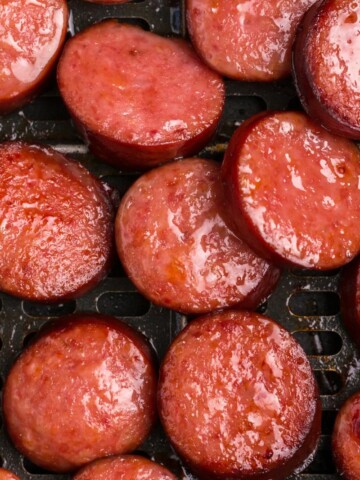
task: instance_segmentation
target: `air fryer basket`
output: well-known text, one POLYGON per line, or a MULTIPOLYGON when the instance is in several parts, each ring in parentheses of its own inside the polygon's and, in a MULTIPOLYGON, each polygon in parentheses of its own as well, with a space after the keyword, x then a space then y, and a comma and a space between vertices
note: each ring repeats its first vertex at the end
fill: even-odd
MULTIPOLYGON (((360 387, 360 358, 341 324, 338 293, 339 271, 321 274, 307 271, 286 271, 275 292, 259 310, 283 324, 301 343, 309 357, 320 386, 323 411, 322 435, 317 456, 305 472, 295 477, 302 480, 334 480, 338 477, 331 459, 330 437, 336 413, 343 401, 360 387)), ((109 277, 88 294, 76 300, 56 305, 41 305, 19 300, 0 293, 0 372, 2 384, 10 367, 21 350, 44 323, 61 315, 81 311, 98 312, 117 316, 144 333, 150 339, 161 359, 175 335, 186 325, 187 318, 174 312, 152 305, 138 293, 126 276, 120 264, 115 263, 109 277)), ((121 172, 96 160, 79 137, 60 98, 54 80, 46 92, 20 111, 0 119, 0 141, 21 139, 49 144, 58 150, 77 159, 95 174, 117 188, 121 197, 138 175, 121 172)), ((184 0, 137 0, 119 5, 98 5, 79 0, 69 0, 70 13, 69 36, 105 18, 116 18, 122 21, 134 23, 163 35, 186 36, 184 0)), ((293 84, 289 81, 272 84, 260 84, 226 81, 226 107, 217 136, 199 155, 205 158, 221 159, 231 134, 244 119, 263 110, 300 109, 293 84)), ((67 479, 71 476, 53 474, 43 471, 22 457, 10 443, 1 421, 0 456, 4 467, 10 469, 24 480, 46 480, 67 479)), ((165 464, 181 478, 194 479, 182 466, 158 425, 138 452, 165 464)))

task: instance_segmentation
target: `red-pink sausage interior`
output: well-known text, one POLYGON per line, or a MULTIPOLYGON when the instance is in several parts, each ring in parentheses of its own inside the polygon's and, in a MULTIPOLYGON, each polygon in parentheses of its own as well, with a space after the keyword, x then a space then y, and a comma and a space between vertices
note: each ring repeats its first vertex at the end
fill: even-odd
POLYGON ((314 452, 319 437, 321 412, 317 388, 309 362, 303 350, 286 330, 268 318, 252 313, 230 311, 194 320, 173 342, 161 366, 159 385, 159 414, 166 432, 175 448, 192 470, 203 479, 254 478, 269 479, 283 479, 309 462, 314 452))
POLYGON ((216 128, 224 103, 224 87, 222 79, 203 64, 189 45, 182 40, 164 38, 131 25, 123 24, 111 20, 93 26, 77 35, 68 42, 60 61, 58 71, 58 80, 60 91, 69 109, 82 129, 87 132, 90 145, 100 157, 111 163, 144 168, 183 155, 189 151, 196 151, 205 144, 216 128))
POLYGON ((138 456, 132 455, 112 457, 106 459, 102 459, 94 462, 85 467, 74 476, 74 480, 176 480, 176 477, 169 470, 154 462, 138 456))
POLYGON ((0 114, 6 113, 20 106, 31 98, 38 90, 53 66, 60 52, 66 36, 68 15, 67 2, 63 0, 8 0, 2 3, 0 11, 0 114))
POLYGON ((220 166, 212 161, 192 158, 184 160, 158 168, 142 176, 129 190, 122 201, 117 215, 115 228, 117 248, 122 262, 130 277, 140 291, 155 303, 187 313, 208 312, 218 308, 236 306, 255 308, 272 290, 279 276, 279 270, 259 257, 244 243, 233 234, 226 223, 228 215, 220 177, 220 166))
POLYGON ((253 81, 270 81, 290 75, 291 65, 291 48, 296 28, 302 16, 315 0, 251 0, 238 2, 234 1, 212 0, 187 0, 187 20, 191 38, 200 55, 212 68, 226 76, 240 80, 253 81))
POLYGON ((225 191, 232 207, 233 217, 238 226, 239 234, 258 252, 268 258, 285 265, 317 269, 334 269, 347 263, 360 252, 360 154, 356 145, 345 139, 333 136, 302 113, 292 112, 271 112, 252 117, 235 132, 225 156, 223 171, 226 186, 225 191))
POLYGON ((13 366, 5 382, 3 402, 4 416, 7 430, 15 446, 34 463, 46 469, 57 472, 70 471, 100 457, 130 452, 139 446, 147 436, 155 420, 156 373, 149 345, 137 333, 121 322, 111 317, 84 314, 58 320, 52 329, 47 329, 21 355, 13 366))
POLYGON ((109 270, 113 244, 113 208, 108 194, 101 183, 82 166, 51 149, 18 142, 0 144, 0 289, 13 295, 36 301, 53 301, 80 295, 95 285, 109 270))

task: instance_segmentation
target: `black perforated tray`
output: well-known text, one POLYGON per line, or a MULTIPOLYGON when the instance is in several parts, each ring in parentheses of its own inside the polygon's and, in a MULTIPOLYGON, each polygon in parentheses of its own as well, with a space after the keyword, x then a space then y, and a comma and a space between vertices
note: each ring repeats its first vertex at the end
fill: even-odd
MULTIPOLYGON (((276 291, 259 310, 277 320, 293 333, 308 354, 320 385, 324 412, 321 442, 317 456, 308 469, 295 478, 306 480, 336 480, 337 476, 331 459, 330 437, 337 409, 349 395, 360 388, 360 359, 342 326, 339 313, 339 298, 337 293, 339 277, 339 271, 325 274, 299 271, 287 271, 283 275, 276 291)), ((120 317, 149 337, 161 359, 174 336, 185 326, 187 319, 177 313, 152 305, 137 292, 117 262, 108 278, 88 294, 77 300, 54 306, 40 305, 18 300, 5 294, 0 294, 0 374, 2 383, 10 367, 21 350, 35 332, 49 319, 76 311, 95 311, 120 317)), ((73 127, 53 81, 45 93, 20 111, 0 119, 0 141, 22 139, 46 143, 82 162, 88 169, 117 188, 122 196, 138 175, 120 172, 97 161, 90 154, 73 127)), ((69 36, 91 24, 106 18, 117 18, 122 21, 132 22, 163 35, 186 36, 183 0, 154 0, 134 1, 127 4, 106 6, 87 3, 80 0, 68 0, 71 12, 69 36)), ((211 144, 200 153, 202 157, 220 160, 233 131, 246 117, 266 109, 300 109, 291 80, 274 84, 257 84, 226 81, 226 107, 217 136, 211 144)), ((21 479, 36 480, 65 479, 71 476, 50 474, 29 463, 11 445, 1 423, 0 454, 3 465, 18 474, 21 479)), ((162 462, 181 478, 192 478, 182 467, 158 425, 148 440, 138 452, 162 462)))

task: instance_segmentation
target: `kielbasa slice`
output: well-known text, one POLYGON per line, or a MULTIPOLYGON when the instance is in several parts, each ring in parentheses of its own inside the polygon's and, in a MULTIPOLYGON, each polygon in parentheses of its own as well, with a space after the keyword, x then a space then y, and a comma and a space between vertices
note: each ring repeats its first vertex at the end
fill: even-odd
POLYGON ((335 134, 360 140, 360 77, 358 55, 360 44, 360 5, 357 1, 339 0, 319 0, 304 17, 299 28, 294 46, 294 71, 295 83, 303 106, 309 115, 335 134))
POLYGON ((139 456, 131 455, 124 455, 122 456, 112 457, 105 459, 98 460, 86 466, 74 476, 74 480, 149 480, 176 480, 176 477, 169 470, 154 462, 139 456))
POLYGON ((22 298, 37 301, 55 301, 72 298, 83 294, 101 280, 108 273, 113 249, 113 207, 108 193, 100 182, 78 163, 65 157, 52 149, 18 142, 0 143, 0 290, 22 298))
POLYGON ((68 18, 67 0, 8 0, 0 5, 0 114, 5 114, 23 105, 37 94, 54 66, 65 40, 68 18))
POLYGON ((16 447, 35 464, 52 471, 63 472, 72 470, 100 457, 132 451, 142 443, 153 425, 156 415, 156 373, 150 346, 142 336, 117 319, 93 314, 81 314, 59 319, 52 326, 45 329, 35 341, 26 348, 14 364, 5 382, 3 401, 4 418, 9 435, 16 447))
POLYGON ((189 324, 174 341, 166 355, 160 370, 158 397, 159 414, 166 433, 176 450, 196 475, 203 479, 283 479, 295 471, 300 472, 312 459, 319 438, 321 411, 318 390, 310 365, 302 348, 286 330, 270 319, 255 313, 229 311, 196 319, 189 324))
POLYGON ((357 392, 344 403, 339 412, 336 419, 332 439, 332 445, 333 457, 338 470, 344 479, 349 480, 359 480, 360 476, 360 392, 357 392))
POLYGON ((5 468, 0 468, 0 480, 21 480, 17 476, 8 470, 4 469, 5 468))
POLYGON ((202 58, 213 68, 225 76, 244 81, 272 81, 290 75, 291 69, 291 50, 296 28, 302 16, 316 0, 251 0, 238 2, 234 1, 210 0, 187 0, 187 19, 190 35, 194 45, 202 58))
POLYGON ((226 191, 233 213, 233 218, 238 228, 238 234, 249 243, 253 249, 266 258, 280 264, 294 267, 330 270, 350 262, 360 251, 360 231, 358 227, 360 219, 360 151, 351 141, 331 135, 301 112, 270 112, 253 117, 240 126, 231 139, 223 165, 223 175, 226 185, 226 191))
POLYGON ((186 313, 208 312, 222 307, 237 306, 255 308, 272 290, 279 276, 279 270, 253 253, 251 249, 234 235, 227 225, 227 209, 222 189, 219 165, 212 161, 192 158, 180 161, 152 170, 141 177, 129 190, 121 202, 116 219, 115 233, 119 256, 130 278, 141 292, 154 303, 186 313))
POLYGON ((357 257, 356 259, 344 268, 341 274, 340 287, 339 291, 341 302, 341 309, 342 319, 353 340, 358 346, 360 349, 360 257, 357 257))
POLYGON ((189 45, 184 40, 164 38, 135 26, 110 20, 90 27, 77 35, 67 43, 58 66, 58 82, 61 94, 70 112, 96 155, 112 164, 130 169, 145 169, 168 160, 197 152, 206 144, 215 131, 223 108, 224 98, 224 84, 220 76, 203 64, 189 45))

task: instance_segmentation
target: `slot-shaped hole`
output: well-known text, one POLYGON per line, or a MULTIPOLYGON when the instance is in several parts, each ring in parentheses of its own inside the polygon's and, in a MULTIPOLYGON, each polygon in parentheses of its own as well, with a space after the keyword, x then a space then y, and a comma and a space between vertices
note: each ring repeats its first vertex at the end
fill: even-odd
MULTIPOLYGON (((150 26, 148 22, 145 19, 141 18, 117 18, 116 20, 121 23, 131 24, 137 26, 141 27, 143 30, 150 31, 150 26)), ((138 3, 142 3, 140 2, 135 2, 138 3)))
POLYGON ((66 120, 70 119, 70 116, 61 98, 62 97, 39 97, 33 102, 29 104, 22 109, 24 115, 28 120, 39 121, 57 121, 66 120))
POLYGON ((341 376, 338 372, 330 370, 325 370, 323 371, 319 370, 315 370, 314 373, 316 379, 319 386, 320 394, 325 396, 334 395, 338 393, 341 389, 343 385, 343 381, 341 376))
POLYGON ((241 96, 229 95, 226 99, 224 110, 223 119, 220 126, 219 135, 227 139, 231 137, 234 132, 246 118, 262 111, 266 110, 266 103, 261 97, 253 96, 241 96))
POLYGON ((0 312, 2 309, 2 302, 0 298, 0 312))
POLYGON ((145 315, 150 310, 150 302, 140 294, 136 292, 128 292, 124 293, 116 292, 103 293, 98 299, 97 304, 98 312, 118 316, 125 316, 132 317, 145 315))
POLYGON ((125 271, 119 259, 117 258, 115 258, 112 263, 111 270, 109 274, 109 277, 116 278, 126 278, 127 276, 125 271))
POLYGON ((24 301, 23 304, 23 309, 26 314, 33 317, 55 317, 70 314, 74 312, 76 308, 76 302, 74 300, 63 303, 57 304, 43 304, 34 302, 24 301))
POLYGON ((32 331, 25 336, 23 340, 23 348, 26 348, 32 341, 36 336, 38 332, 36 331, 32 331))
POLYGON ((335 332, 325 331, 298 331, 293 333, 294 336, 301 345, 308 356, 309 355, 315 356, 322 355, 334 355, 340 352, 343 344, 342 339, 339 334, 335 332))
POLYGON ((288 104, 288 110, 297 111, 302 111, 303 109, 299 98, 297 97, 295 97, 291 99, 288 104))
POLYGON ((122 197, 137 178, 136 176, 132 175, 106 175, 101 178, 101 180, 105 182, 111 187, 117 190, 120 196, 122 197))
POLYGON ((327 271, 312 270, 306 269, 295 269, 291 271, 293 275, 300 277, 331 277, 335 276, 339 273, 340 269, 331 270, 327 271))
POLYGON ((321 430, 323 435, 331 435, 333 431, 334 426, 337 414, 337 412, 335 411, 330 411, 324 410, 322 413, 322 430, 321 430))
POLYGON ((42 468, 36 465, 35 465, 29 460, 25 458, 23 460, 23 466, 26 471, 30 474, 39 475, 53 475, 53 473, 42 468))
POLYGON ((258 313, 263 314, 266 312, 268 306, 268 302, 266 301, 260 305, 256 310, 258 313))
POLYGON ((291 294, 289 301, 289 309, 292 314, 298 316, 329 316, 336 315, 340 310, 340 301, 339 296, 336 292, 312 291, 302 291, 291 294))
POLYGON ((319 448, 315 455, 314 459, 304 472, 304 473, 309 474, 336 474, 336 469, 332 457, 331 452, 331 448, 328 446, 323 448, 319 448))

